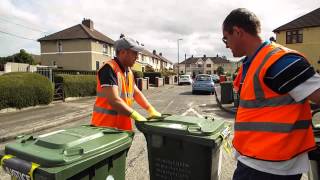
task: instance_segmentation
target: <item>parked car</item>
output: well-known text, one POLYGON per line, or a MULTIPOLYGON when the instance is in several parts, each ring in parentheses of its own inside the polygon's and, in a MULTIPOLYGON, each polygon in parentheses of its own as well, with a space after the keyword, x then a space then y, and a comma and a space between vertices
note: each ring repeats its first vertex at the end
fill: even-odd
POLYGON ((215 90, 214 89, 214 84, 215 84, 213 79, 211 75, 205 74, 198 74, 195 78, 195 80, 192 85, 192 93, 195 94, 197 92, 207 92, 211 94, 214 94, 215 90))
POLYGON ((190 85, 194 82, 193 81, 190 75, 180 75, 179 80, 179 81, 178 85, 186 84, 190 85))

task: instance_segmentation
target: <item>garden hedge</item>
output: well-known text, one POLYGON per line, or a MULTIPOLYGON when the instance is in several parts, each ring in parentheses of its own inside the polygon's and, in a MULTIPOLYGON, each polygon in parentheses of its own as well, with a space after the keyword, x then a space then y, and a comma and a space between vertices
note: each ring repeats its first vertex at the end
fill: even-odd
POLYGON ((94 75, 72 75, 58 74, 60 75, 56 75, 55 80, 59 79, 58 80, 63 82, 63 89, 65 97, 65 98, 70 97, 78 97, 91 96, 95 96, 96 94, 96 76, 94 75))
POLYGON ((53 85, 49 79, 43 76, 36 73, 22 72, 14 72, 12 73, 8 73, 0 76, 0 109, 9 108, 16 108, 20 109, 26 107, 39 105, 44 104, 48 104, 52 102, 53 98, 54 88, 53 90, 53 85))

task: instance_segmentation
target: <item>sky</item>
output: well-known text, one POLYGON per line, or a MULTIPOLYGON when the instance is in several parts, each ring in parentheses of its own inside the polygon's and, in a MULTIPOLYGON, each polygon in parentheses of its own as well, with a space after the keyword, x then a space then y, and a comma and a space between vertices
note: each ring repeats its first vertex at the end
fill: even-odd
POLYGON ((261 37, 266 40, 275 35, 272 31, 278 27, 320 7, 320 0, 269 0, 267 1, 255 0, 140 0, 0 0, 0 57, 11 55, 18 52, 20 49, 24 49, 33 54, 40 54, 40 44, 37 39, 51 34, 81 23, 84 18, 88 18, 93 21, 95 29, 114 40, 118 39, 121 33, 135 39, 144 44, 145 48, 152 52, 154 49, 165 57, 173 62, 177 62, 178 56, 178 39, 183 39, 179 41, 179 56, 180 62, 184 60, 186 54, 187 58, 193 55, 197 57, 205 55, 207 56, 225 56, 231 60, 236 60, 225 46, 221 40, 222 36, 222 23, 227 15, 234 9, 239 8, 246 8, 255 13, 261 21, 262 27, 261 37))

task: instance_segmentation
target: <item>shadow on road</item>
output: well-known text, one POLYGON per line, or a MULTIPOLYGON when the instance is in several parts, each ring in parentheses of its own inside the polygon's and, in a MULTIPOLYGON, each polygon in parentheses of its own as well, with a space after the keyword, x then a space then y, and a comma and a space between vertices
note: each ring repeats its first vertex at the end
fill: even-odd
POLYGON ((223 118, 228 118, 228 119, 232 118, 232 120, 235 116, 235 115, 230 113, 226 113, 222 110, 221 110, 217 104, 207 104, 206 106, 202 106, 210 109, 205 109, 201 111, 211 114, 209 113, 213 113, 223 118))

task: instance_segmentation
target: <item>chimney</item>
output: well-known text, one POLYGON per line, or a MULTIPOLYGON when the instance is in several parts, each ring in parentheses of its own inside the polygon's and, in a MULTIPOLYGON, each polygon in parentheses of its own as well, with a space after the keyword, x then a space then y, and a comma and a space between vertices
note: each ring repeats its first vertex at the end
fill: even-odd
POLYGON ((191 58, 195 57, 193 56, 192 54, 191 58))
POLYGON ((93 23, 93 21, 89 19, 85 19, 85 17, 82 22, 82 24, 89 28, 91 30, 95 29, 94 28, 93 23))
POLYGON ((156 55, 156 50, 153 50, 153 54, 156 55))
POLYGON ((206 55, 204 53, 203 58, 206 58, 206 55))
POLYGON ((218 58, 219 56, 217 53, 216 57, 218 58))
POLYGON ((159 55, 162 56, 162 52, 160 52, 159 55))
POLYGON ((126 37, 125 36, 122 32, 120 35, 120 38, 126 37))

